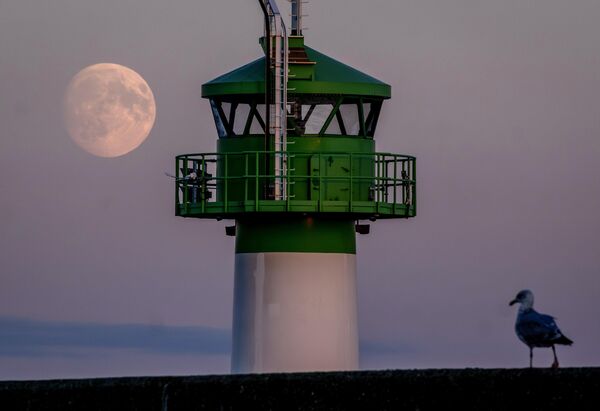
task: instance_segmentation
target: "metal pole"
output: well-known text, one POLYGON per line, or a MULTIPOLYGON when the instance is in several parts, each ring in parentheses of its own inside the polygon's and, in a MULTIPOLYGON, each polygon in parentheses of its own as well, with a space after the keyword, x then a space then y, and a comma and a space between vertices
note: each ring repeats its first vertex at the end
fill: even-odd
MULTIPOLYGON (((283 154, 286 148, 287 116, 287 34, 284 22, 279 11, 275 0, 265 0, 264 4, 271 24, 270 31, 271 38, 269 44, 269 51, 271 62, 272 74, 273 78, 272 89, 274 96, 274 125, 273 129, 274 141, 273 166, 273 181, 269 181, 269 197, 267 198, 278 200, 284 199, 286 194, 286 182, 284 178, 286 174, 286 159, 283 154)), ((270 94, 269 98, 273 98, 270 94)))
POLYGON ((291 34, 293 36, 302 36, 302 0, 291 0, 291 23, 292 21, 291 34))
MULTIPOLYGON (((271 100, 270 102, 271 76, 270 70, 271 62, 271 47, 270 18, 265 4, 267 0, 258 0, 259 3, 264 15, 265 23, 265 137, 264 141, 265 161, 264 160, 265 168, 265 174, 269 173, 270 166, 269 155, 266 153, 269 151, 270 127, 270 108, 271 100)), ((269 188, 268 185, 268 179, 265 179, 264 190, 264 196, 267 198, 269 188)), ((258 169, 256 174, 259 174, 258 169)))

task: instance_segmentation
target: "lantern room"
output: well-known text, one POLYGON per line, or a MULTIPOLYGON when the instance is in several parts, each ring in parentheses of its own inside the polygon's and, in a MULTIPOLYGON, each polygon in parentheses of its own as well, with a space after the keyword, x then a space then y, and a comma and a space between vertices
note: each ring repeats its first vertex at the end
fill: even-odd
POLYGON ((375 150, 376 130, 383 104, 391 95, 391 86, 304 45, 304 36, 288 36, 285 68, 277 66, 268 52, 265 37, 259 39, 265 56, 218 77, 202 86, 202 96, 208 99, 215 123, 218 152, 181 155, 177 157, 176 213, 180 216, 206 218, 238 218, 243 213, 299 213, 344 215, 353 219, 404 218, 416 216, 416 166, 414 157, 400 154, 380 153, 375 150), (270 73, 285 70, 285 87, 276 81, 268 82, 270 73), (283 115, 279 120, 274 115, 273 104, 279 94, 283 115), (277 138, 277 131, 286 137, 282 140, 277 138), (269 94, 274 98, 266 105, 269 94))

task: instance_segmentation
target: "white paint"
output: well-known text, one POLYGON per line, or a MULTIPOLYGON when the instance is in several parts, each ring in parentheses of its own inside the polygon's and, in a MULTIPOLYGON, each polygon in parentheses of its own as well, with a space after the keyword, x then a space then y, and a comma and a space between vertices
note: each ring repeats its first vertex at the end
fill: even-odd
POLYGON ((233 347, 231 368, 234 373, 288 372, 342 370, 354 370, 358 368, 358 344, 356 286, 356 256, 351 254, 315 253, 236 253, 233 331, 233 347))

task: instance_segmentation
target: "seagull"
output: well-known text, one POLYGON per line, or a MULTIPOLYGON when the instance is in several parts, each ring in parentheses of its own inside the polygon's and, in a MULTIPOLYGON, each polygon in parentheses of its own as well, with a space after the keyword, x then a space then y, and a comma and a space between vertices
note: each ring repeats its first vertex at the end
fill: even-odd
POLYGON ((516 303, 521 303, 516 320, 515 329, 518 338, 530 348, 530 368, 532 368, 533 352, 533 347, 551 347, 554 355, 554 361, 551 368, 558 368, 559 366, 554 344, 570 345, 574 342, 565 336, 564 336, 556 324, 554 317, 536 312, 533 308, 534 296, 530 290, 521 290, 509 304, 511 306, 516 303))

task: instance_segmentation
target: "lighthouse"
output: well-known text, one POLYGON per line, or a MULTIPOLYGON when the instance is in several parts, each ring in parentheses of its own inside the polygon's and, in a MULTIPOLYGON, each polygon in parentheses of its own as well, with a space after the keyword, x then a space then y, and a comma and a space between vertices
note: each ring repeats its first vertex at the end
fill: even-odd
POLYGON ((176 157, 175 209, 177 216, 231 221, 225 229, 227 235, 235 236, 235 259, 231 372, 241 373, 355 370, 359 364, 357 313, 356 234, 369 234, 369 221, 416 216, 416 162, 413 156, 375 151, 376 131, 383 103, 392 96, 389 85, 307 46, 302 31, 302 1, 292 1, 291 26, 289 33, 274 0, 257 0, 264 15, 265 35, 258 40, 264 56, 202 85, 202 97, 208 99, 215 123, 217 138, 216 152, 183 154, 176 157))

